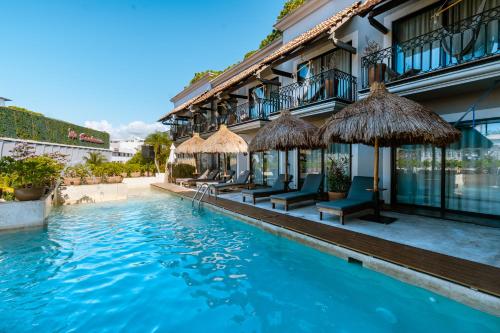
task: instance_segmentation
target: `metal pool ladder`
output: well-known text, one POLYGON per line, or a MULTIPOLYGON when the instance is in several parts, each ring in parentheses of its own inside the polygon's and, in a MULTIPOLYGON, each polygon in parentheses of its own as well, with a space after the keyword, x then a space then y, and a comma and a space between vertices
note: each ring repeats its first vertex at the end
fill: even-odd
POLYGON ((199 208, 204 197, 209 190, 209 186, 207 183, 203 183, 197 190, 197 191, 193 197, 192 200, 192 207, 194 207, 195 201, 197 200, 198 207, 199 208), (201 193, 201 195, 198 200, 197 199, 196 199, 199 193, 201 193))

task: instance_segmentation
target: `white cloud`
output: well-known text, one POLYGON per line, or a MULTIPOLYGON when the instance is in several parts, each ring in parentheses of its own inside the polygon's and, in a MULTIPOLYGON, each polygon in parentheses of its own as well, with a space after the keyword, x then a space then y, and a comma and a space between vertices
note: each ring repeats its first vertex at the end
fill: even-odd
POLYGON ((166 131, 167 127, 159 123, 147 123, 140 121, 134 121, 124 125, 122 124, 116 126, 112 124, 106 120, 102 120, 98 121, 85 121, 83 126, 91 128, 96 130, 105 131, 109 133, 112 139, 129 139, 137 137, 144 138, 149 134, 158 131, 166 131))

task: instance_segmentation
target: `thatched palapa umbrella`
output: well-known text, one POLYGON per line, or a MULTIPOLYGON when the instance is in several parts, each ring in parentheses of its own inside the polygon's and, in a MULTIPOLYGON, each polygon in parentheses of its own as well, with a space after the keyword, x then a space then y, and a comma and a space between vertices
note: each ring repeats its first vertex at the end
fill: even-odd
POLYGON ((238 135, 228 129, 226 125, 222 124, 217 132, 215 133, 206 140, 205 141, 202 147, 202 151, 205 153, 224 153, 224 173, 227 174, 226 155, 230 153, 246 153, 248 150, 248 146, 244 139, 238 135))
POLYGON ((307 149, 318 148, 322 146, 317 137, 318 128, 310 123, 294 116, 287 110, 283 110, 278 118, 267 124, 259 130, 249 144, 249 150, 252 152, 257 152, 273 150, 278 150, 285 151, 285 180, 288 181, 288 151, 295 148, 302 149, 307 149))
MULTIPOLYGON (((169 157, 168 157, 167 161, 167 165, 170 165, 169 173, 167 178, 167 182, 172 180, 172 169, 173 165, 176 161, 176 153, 175 155, 176 148, 173 142, 170 147, 169 157)), ((167 171, 167 166, 166 169, 167 171)))
POLYGON ((325 145, 332 142, 341 143, 359 143, 374 146, 375 150, 374 163, 374 180, 373 189, 377 202, 376 221, 385 222, 380 216, 378 207, 379 199, 379 147, 396 146, 406 144, 429 144, 439 146, 445 146, 459 139, 461 133, 431 110, 411 100, 388 92, 384 84, 376 81, 371 87, 369 96, 365 99, 349 105, 331 117, 320 129, 319 138, 325 145))
POLYGON ((193 155, 195 160, 195 172, 198 173, 198 172, 197 165, 198 167, 197 158, 197 154, 202 153, 203 151, 203 145, 205 141, 204 139, 199 136, 199 133, 194 133, 192 137, 179 145, 176 150, 177 155, 178 154, 184 154, 193 155))

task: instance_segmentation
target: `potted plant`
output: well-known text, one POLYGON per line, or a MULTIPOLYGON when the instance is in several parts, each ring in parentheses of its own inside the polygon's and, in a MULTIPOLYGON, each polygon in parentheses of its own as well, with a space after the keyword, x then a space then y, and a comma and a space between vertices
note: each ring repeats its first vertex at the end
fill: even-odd
MULTIPOLYGON (((371 63, 368 68, 368 81, 370 85, 374 82, 383 82, 385 79, 385 75, 387 67, 386 63, 380 62, 371 63)), ((375 41, 367 39, 366 38, 367 45, 363 51, 363 56, 370 56, 382 50, 381 45, 375 41)))
POLYGON ((60 175, 60 174, 64 166, 48 156, 32 156, 20 160, 16 160, 12 167, 12 183, 14 190, 14 194, 17 200, 22 201, 36 200, 40 199, 45 192, 45 188, 52 186, 60 175))
POLYGON ((329 164, 327 170, 328 196, 330 201, 345 198, 346 194, 349 189, 351 182, 350 177, 347 173, 349 166, 349 162, 348 157, 344 156, 339 157, 329 157, 329 164))
POLYGON ((77 164, 75 165, 67 168, 64 173, 64 177, 63 181, 65 185, 79 185, 85 183, 86 178, 91 176, 91 172, 89 168, 85 165, 81 164, 77 164))
POLYGON ((103 165, 105 177, 105 182, 110 183, 121 183, 123 178, 122 179, 121 173, 123 169, 121 164, 116 162, 110 162, 103 165))

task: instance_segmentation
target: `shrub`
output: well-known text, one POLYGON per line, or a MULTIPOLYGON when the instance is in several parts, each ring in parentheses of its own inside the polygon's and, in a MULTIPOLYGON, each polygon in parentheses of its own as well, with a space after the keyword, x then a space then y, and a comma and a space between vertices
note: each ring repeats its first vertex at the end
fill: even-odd
POLYGON ((0 107, 0 136, 14 138, 57 143, 90 147, 109 148, 109 133, 98 131, 62 121, 49 118, 37 113, 18 107, 0 107), (71 138, 68 134, 69 128, 78 133, 84 133, 103 140, 103 144, 94 143, 71 138))
POLYGON ((192 178, 195 171, 195 167, 191 165, 187 164, 175 164, 172 169, 172 174, 173 178, 192 178))
POLYGON ((89 167, 83 164, 78 164, 69 167, 65 169, 64 176, 66 177, 75 178, 79 178, 82 180, 87 177, 91 177, 92 173, 89 167))
POLYGON ((16 188, 37 187, 52 186, 58 178, 63 168, 62 164, 47 156, 33 156, 35 157, 30 157, 20 160, 15 161, 11 167, 12 187, 16 188))
POLYGON ((351 181, 349 175, 347 174, 349 166, 349 159, 344 156, 339 157, 330 157, 329 160, 327 179, 328 183, 328 190, 331 192, 347 192, 349 189, 351 181))

